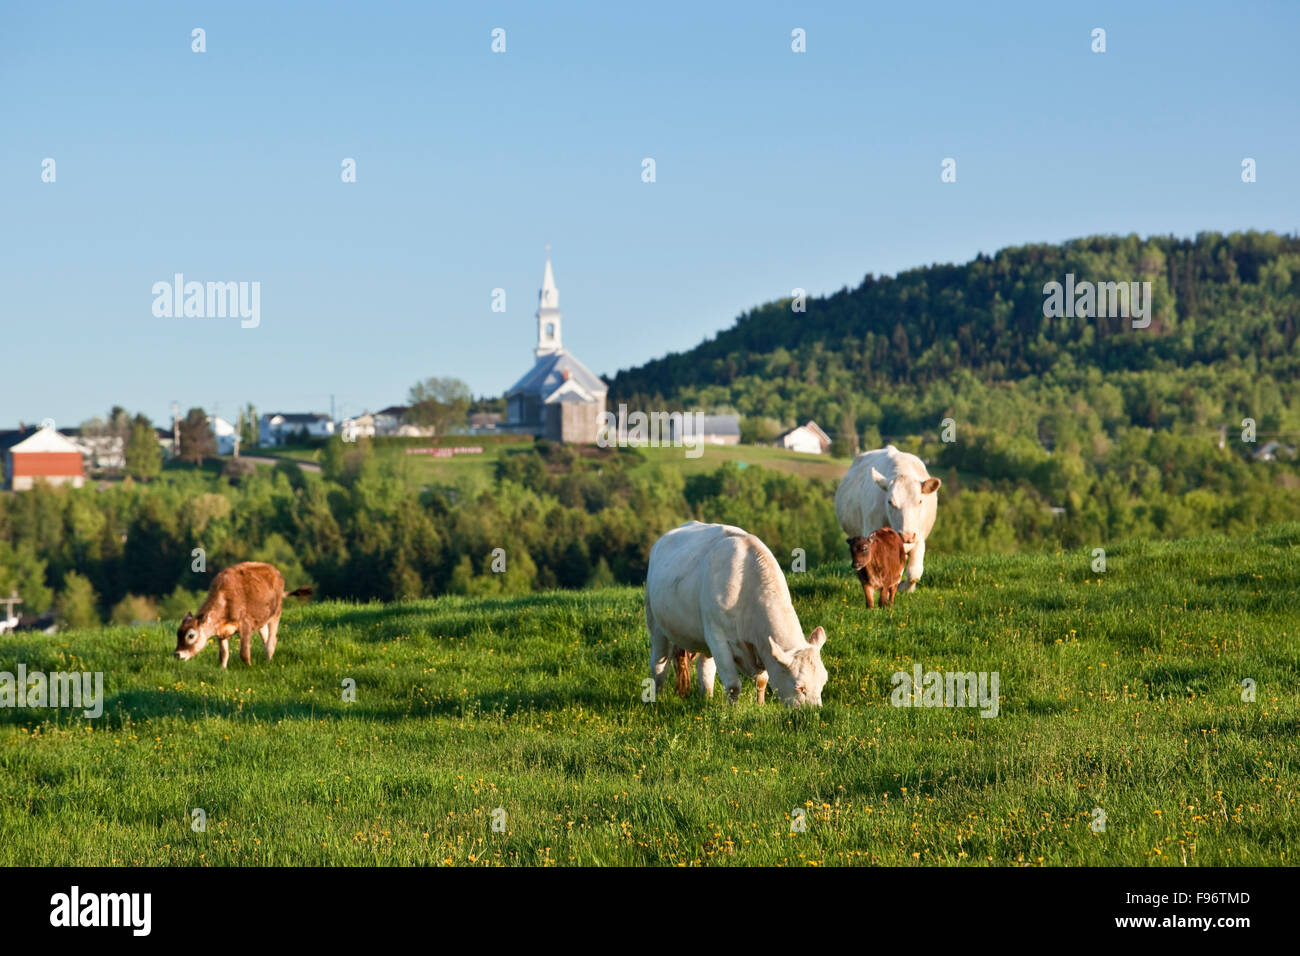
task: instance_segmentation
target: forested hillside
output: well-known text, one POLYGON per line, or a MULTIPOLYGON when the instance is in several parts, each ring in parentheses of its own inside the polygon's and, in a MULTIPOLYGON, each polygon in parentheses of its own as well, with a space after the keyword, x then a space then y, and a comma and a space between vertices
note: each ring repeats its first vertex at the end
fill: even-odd
POLYGON ((686 353, 674 354, 615 376, 610 399, 633 407, 733 409, 742 413, 745 438, 761 440, 810 417, 822 424, 843 453, 889 441, 921 455, 945 482, 938 533, 944 546, 977 550, 1043 541, 1076 544, 1128 536, 1177 537, 1199 527, 1245 531, 1271 515, 1295 514, 1300 491, 1295 452, 1300 440, 1300 238, 1254 233, 1202 234, 1195 239, 1094 237, 1062 244, 1015 247, 967 263, 914 269, 892 278, 867 277, 858 288, 808 300, 803 314, 786 299, 748 312, 730 329, 686 353), (1044 286, 1069 274, 1079 282, 1152 282, 1150 327, 1134 329, 1125 318, 1045 318, 1044 286))
POLYGON ((806 312, 793 312, 788 298, 742 314, 734 326, 686 353, 676 353, 620 373, 612 380, 611 400, 635 407, 733 407, 746 416, 767 416, 786 424, 813 417, 830 432, 900 435, 935 429, 943 417, 1037 440, 1048 448, 1061 443, 1064 418, 1082 419, 1084 430, 1111 432, 1126 425, 1202 432, 1253 417, 1262 436, 1300 430, 1297 400, 1300 371, 1300 238, 1255 232, 1225 236, 1206 232, 1193 241, 1166 237, 1091 237, 1062 244, 1013 247, 962 265, 935 265, 881 278, 868 275, 857 288, 806 301, 806 312), (1123 318, 1045 318, 1043 286, 1071 272, 1079 282, 1151 281, 1154 305, 1149 329, 1132 329, 1123 318))

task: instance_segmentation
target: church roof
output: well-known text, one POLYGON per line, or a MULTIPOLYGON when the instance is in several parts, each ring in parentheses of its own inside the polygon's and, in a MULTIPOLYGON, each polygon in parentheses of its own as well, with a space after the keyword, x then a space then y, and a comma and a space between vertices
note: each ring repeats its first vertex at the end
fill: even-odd
POLYGON ((565 372, 584 389, 594 395, 604 395, 608 390, 607 385, 597 376, 588 369, 574 356, 565 349, 539 356, 532 369, 528 372, 506 392, 507 396, 522 393, 539 394, 544 400, 567 381, 565 372))

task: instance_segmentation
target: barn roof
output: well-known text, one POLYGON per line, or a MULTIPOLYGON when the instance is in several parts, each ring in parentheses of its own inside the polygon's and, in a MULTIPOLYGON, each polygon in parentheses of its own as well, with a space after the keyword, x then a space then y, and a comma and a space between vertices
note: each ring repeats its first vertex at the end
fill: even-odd
POLYGON ((69 438, 61 434, 53 428, 45 427, 30 433, 9 445, 8 450, 12 453, 70 453, 81 454, 81 448, 69 438))
POLYGON ((736 415, 724 414, 722 415, 704 415, 701 420, 701 434, 710 435, 740 436, 740 430, 739 417, 736 415))
POLYGON ((264 415, 263 417, 269 419, 280 418, 285 422, 291 424, 310 424, 320 420, 330 418, 326 413, 294 413, 272 412, 264 415))

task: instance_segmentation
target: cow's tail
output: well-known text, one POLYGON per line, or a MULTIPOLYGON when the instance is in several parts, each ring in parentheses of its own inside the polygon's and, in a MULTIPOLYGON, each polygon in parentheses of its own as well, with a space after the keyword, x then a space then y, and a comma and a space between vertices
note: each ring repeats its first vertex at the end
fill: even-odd
POLYGON ((313 588, 309 586, 304 586, 289 592, 284 593, 286 597, 296 597, 309 598, 313 593, 313 588))

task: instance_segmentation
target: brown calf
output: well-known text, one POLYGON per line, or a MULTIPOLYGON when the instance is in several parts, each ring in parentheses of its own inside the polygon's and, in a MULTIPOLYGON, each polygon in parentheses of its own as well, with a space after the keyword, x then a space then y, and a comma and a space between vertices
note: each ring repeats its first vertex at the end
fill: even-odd
POLYGON ((275 653, 283 596, 308 597, 313 589, 304 587, 285 593, 283 577, 273 565, 260 562, 242 562, 220 572, 213 581, 209 595, 197 614, 187 613, 178 630, 178 641, 175 656, 183 660, 192 659, 203 649, 210 638, 218 638, 220 667, 226 669, 230 651, 230 637, 238 632, 240 638, 240 656, 245 664, 251 664, 252 634, 261 633, 268 663, 275 653))
POLYGON ((903 534, 885 526, 864 537, 847 538, 851 553, 852 563, 862 585, 868 609, 875 608, 873 589, 879 589, 881 605, 891 607, 906 564, 907 553, 915 542, 916 536, 914 532, 903 534))

